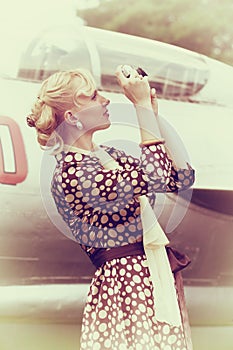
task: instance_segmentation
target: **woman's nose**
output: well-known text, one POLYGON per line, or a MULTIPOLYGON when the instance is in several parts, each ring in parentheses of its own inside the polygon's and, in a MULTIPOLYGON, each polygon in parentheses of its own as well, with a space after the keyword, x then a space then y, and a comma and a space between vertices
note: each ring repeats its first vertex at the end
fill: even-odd
POLYGON ((110 100, 109 99, 105 99, 105 106, 107 106, 110 102, 110 100))
POLYGON ((105 108, 110 102, 111 101, 103 96, 101 96, 101 103, 105 108))

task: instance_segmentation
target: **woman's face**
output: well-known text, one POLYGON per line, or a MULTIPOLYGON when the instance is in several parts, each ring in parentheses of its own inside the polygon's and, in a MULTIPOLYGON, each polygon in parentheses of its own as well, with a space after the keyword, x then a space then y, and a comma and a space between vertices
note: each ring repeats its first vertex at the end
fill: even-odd
POLYGON ((77 108, 74 114, 83 125, 85 131, 92 131, 102 130, 108 128, 110 125, 109 115, 107 107, 110 101, 104 97, 96 90, 95 90, 91 96, 87 96, 83 95, 79 96, 79 102, 81 103, 81 107, 77 108))

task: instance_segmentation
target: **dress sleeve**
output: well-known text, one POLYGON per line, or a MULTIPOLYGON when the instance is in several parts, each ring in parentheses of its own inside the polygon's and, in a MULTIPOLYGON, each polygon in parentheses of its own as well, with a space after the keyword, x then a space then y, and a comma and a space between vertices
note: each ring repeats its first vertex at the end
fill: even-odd
POLYGON ((193 179, 191 169, 187 170, 175 170, 170 159, 168 157, 163 144, 142 147, 141 156, 139 160, 131 162, 127 162, 127 156, 122 156, 117 159, 120 165, 120 169, 109 170, 102 167, 101 164, 91 165, 87 162, 74 162, 64 163, 62 175, 62 184, 66 200, 70 205, 78 211, 82 209, 85 203, 99 209, 107 204, 119 202, 125 204, 136 197, 152 192, 158 192, 175 191, 188 188, 192 183, 193 179))
POLYGON ((195 172, 188 162, 187 165, 187 169, 177 168, 167 154, 165 146, 163 144, 156 146, 152 145, 145 147, 144 151, 142 155, 142 167, 146 169, 150 173, 156 171, 158 175, 164 174, 165 183, 160 185, 159 187, 152 181, 148 181, 149 187, 149 192, 175 192, 185 190, 192 186, 195 180, 195 172))
POLYGON ((53 194, 59 212, 70 228, 73 235, 78 242, 89 247, 109 247, 120 246, 122 242, 133 243, 142 235, 142 227, 140 217, 140 204, 138 196, 157 192, 174 191, 187 188, 192 182, 193 169, 175 169, 165 150, 164 145, 142 146, 140 159, 129 156, 123 152, 112 148, 108 150, 114 160, 119 163, 119 169, 110 170, 103 168, 98 159, 70 152, 63 157, 55 174, 52 189, 53 194))
POLYGON ((170 180, 168 184, 167 185, 166 192, 175 192, 182 191, 186 190, 192 186, 195 180, 195 172, 194 170, 188 162, 187 165, 188 169, 180 169, 174 168, 176 167, 172 165, 171 170, 170 180))

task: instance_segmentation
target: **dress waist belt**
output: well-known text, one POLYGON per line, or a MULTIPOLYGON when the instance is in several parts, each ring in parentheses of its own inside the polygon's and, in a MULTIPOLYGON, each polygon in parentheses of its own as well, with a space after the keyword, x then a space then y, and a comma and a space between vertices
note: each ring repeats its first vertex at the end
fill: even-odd
MULTIPOLYGON (((123 246, 111 248, 107 250, 101 248, 97 250, 90 256, 89 256, 92 262, 96 268, 101 267, 104 263, 113 259, 129 256, 144 255, 145 253, 143 245, 143 242, 135 242, 137 243, 128 244, 123 246)), ((189 265, 191 261, 188 256, 184 254, 169 246, 166 246, 166 249, 170 264, 173 274, 183 269, 189 265)))
POLYGON ((145 254, 142 242, 135 242, 137 243, 128 244, 123 246, 111 248, 107 250, 105 249, 100 249, 93 253, 90 257, 91 260, 97 269, 98 268, 107 261, 109 261, 116 258, 119 258, 128 256, 141 255, 145 254))

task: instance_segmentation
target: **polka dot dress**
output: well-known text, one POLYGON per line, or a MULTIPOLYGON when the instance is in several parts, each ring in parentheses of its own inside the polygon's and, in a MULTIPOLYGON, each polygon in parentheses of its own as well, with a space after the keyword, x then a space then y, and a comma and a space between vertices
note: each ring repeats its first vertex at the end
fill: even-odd
POLYGON ((123 258, 114 259, 106 263, 96 271, 95 276, 92 282, 85 307, 82 328, 81 349, 90 350, 96 349, 127 350, 141 349, 146 350, 187 350, 184 334, 181 327, 172 327, 167 324, 156 321, 156 307, 152 295, 152 285, 145 256, 136 256, 123 258))
POLYGON ((117 161, 121 169, 105 169, 99 161, 97 157, 73 152, 57 155, 58 164, 55 170, 52 185, 52 192, 58 211, 68 225, 74 237, 83 247, 110 248, 136 242, 143 236, 139 200, 140 195, 147 195, 151 205, 154 206, 157 192, 173 192, 189 188, 194 180, 194 172, 192 168, 175 170, 165 150, 164 145, 154 145, 142 148, 141 159, 134 158, 113 148, 104 147, 112 158, 117 161))
MULTIPOLYGON (((141 241, 143 236, 139 199, 139 195, 147 195, 150 203, 153 207, 156 199, 156 192, 173 192, 189 188, 194 183, 194 171, 188 163, 188 169, 176 169, 167 154, 163 144, 142 147, 140 159, 128 156, 124 152, 108 147, 103 147, 119 165, 120 169, 105 169, 100 162, 97 157, 73 151, 57 155, 57 164, 54 174, 51 189, 57 209, 60 214, 69 227, 75 239, 89 256, 99 249, 109 249, 141 241)), ((84 312, 82 329, 81 350, 107 349, 116 350, 132 350, 136 349, 151 350, 192 350, 191 342, 187 342, 184 330, 188 330, 188 320, 185 316, 185 302, 178 298, 184 327, 171 327, 167 324, 163 324, 156 321, 156 302, 152 296, 153 289, 145 256, 139 255, 109 260, 98 268, 92 281, 84 312)))

